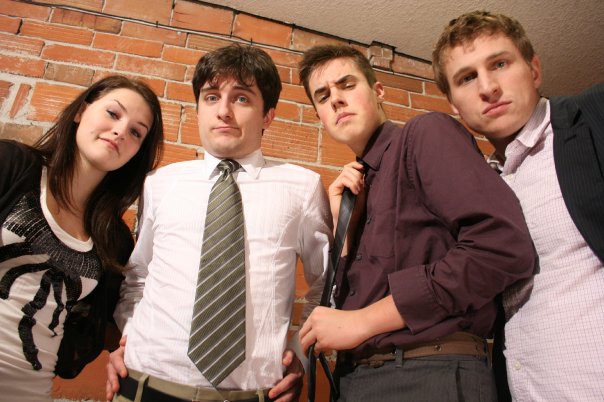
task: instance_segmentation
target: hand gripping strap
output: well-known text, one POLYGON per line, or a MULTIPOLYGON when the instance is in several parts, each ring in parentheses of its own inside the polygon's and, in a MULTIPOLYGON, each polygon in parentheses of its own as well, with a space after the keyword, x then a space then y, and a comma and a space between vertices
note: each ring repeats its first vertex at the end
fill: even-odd
MULTIPOLYGON (((341 255, 352 212, 354 208, 356 197, 348 188, 345 188, 342 197, 333 247, 330 252, 328 264, 328 271, 321 299, 320 306, 329 307, 337 270, 341 259, 341 255)), ((314 355, 314 344, 309 348, 308 355, 309 363, 307 396, 308 394, 308 402, 315 402, 316 380, 316 358, 314 355)), ((330 386, 332 399, 337 399, 339 395, 339 391, 336 386, 333 377, 326 359, 323 353, 320 353, 318 358, 328 380, 330 386)))

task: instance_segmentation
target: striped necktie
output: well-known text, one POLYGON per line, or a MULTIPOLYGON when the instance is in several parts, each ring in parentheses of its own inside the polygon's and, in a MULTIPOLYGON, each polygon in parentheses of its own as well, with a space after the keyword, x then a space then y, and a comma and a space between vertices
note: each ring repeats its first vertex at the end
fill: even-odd
POLYGON ((238 366, 245 360, 245 305, 246 301, 244 227, 242 204, 239 188, 231 174, 241 166, 234 160, 223 160, 218 165, 221 174, 211 191, 208 203, 200 265, 189 342, 188 355, 206 379, 216 387, 238 366))

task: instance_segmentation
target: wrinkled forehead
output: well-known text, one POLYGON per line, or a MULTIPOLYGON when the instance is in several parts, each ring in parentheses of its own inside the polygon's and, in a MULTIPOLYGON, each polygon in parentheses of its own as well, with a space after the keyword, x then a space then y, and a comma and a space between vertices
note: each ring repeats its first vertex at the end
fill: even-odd
POLYGON ((202 86, 219 87, 226 83, 234 83, 239 86, 251 88, 256 86, 256 82, 255 79, 251 73, 246 74, 244 73, 219 73, 217 72, 208 77, 202 85, 202 86))

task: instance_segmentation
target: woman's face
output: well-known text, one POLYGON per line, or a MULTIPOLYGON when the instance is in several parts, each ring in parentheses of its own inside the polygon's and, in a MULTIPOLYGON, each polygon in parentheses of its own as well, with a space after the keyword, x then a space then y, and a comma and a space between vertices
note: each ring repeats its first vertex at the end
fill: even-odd
POLYGON ((102 174, 118 169, 128 162, 138 151, 153 123, 153 115, 150 107, 141 95, 131 89, 121 88, 110 91, 90 104, 86 104, 85 108, 76 116, 75 122, 79 123, 76 134, 76 141, 81 167, 87 172, 96 171, 102 174))

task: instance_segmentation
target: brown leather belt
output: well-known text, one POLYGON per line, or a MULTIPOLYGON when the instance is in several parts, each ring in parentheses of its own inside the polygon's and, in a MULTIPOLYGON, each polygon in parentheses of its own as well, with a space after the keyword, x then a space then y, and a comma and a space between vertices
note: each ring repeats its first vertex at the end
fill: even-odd
POLYGON ((485 358, 489 355, 486 340, 472 334, 464 332, 457 332, 449 335, 437 338, 432 341, 403 346, 367 349, 360 352, 346 352, 338 354, 338 363, 356 366, 361 365, 369 365, 373 367, 381 367, 385 362, 394 361, 398 358, 402 360, 441 355, 456 355, 473 356, 479 358, 485 358))

